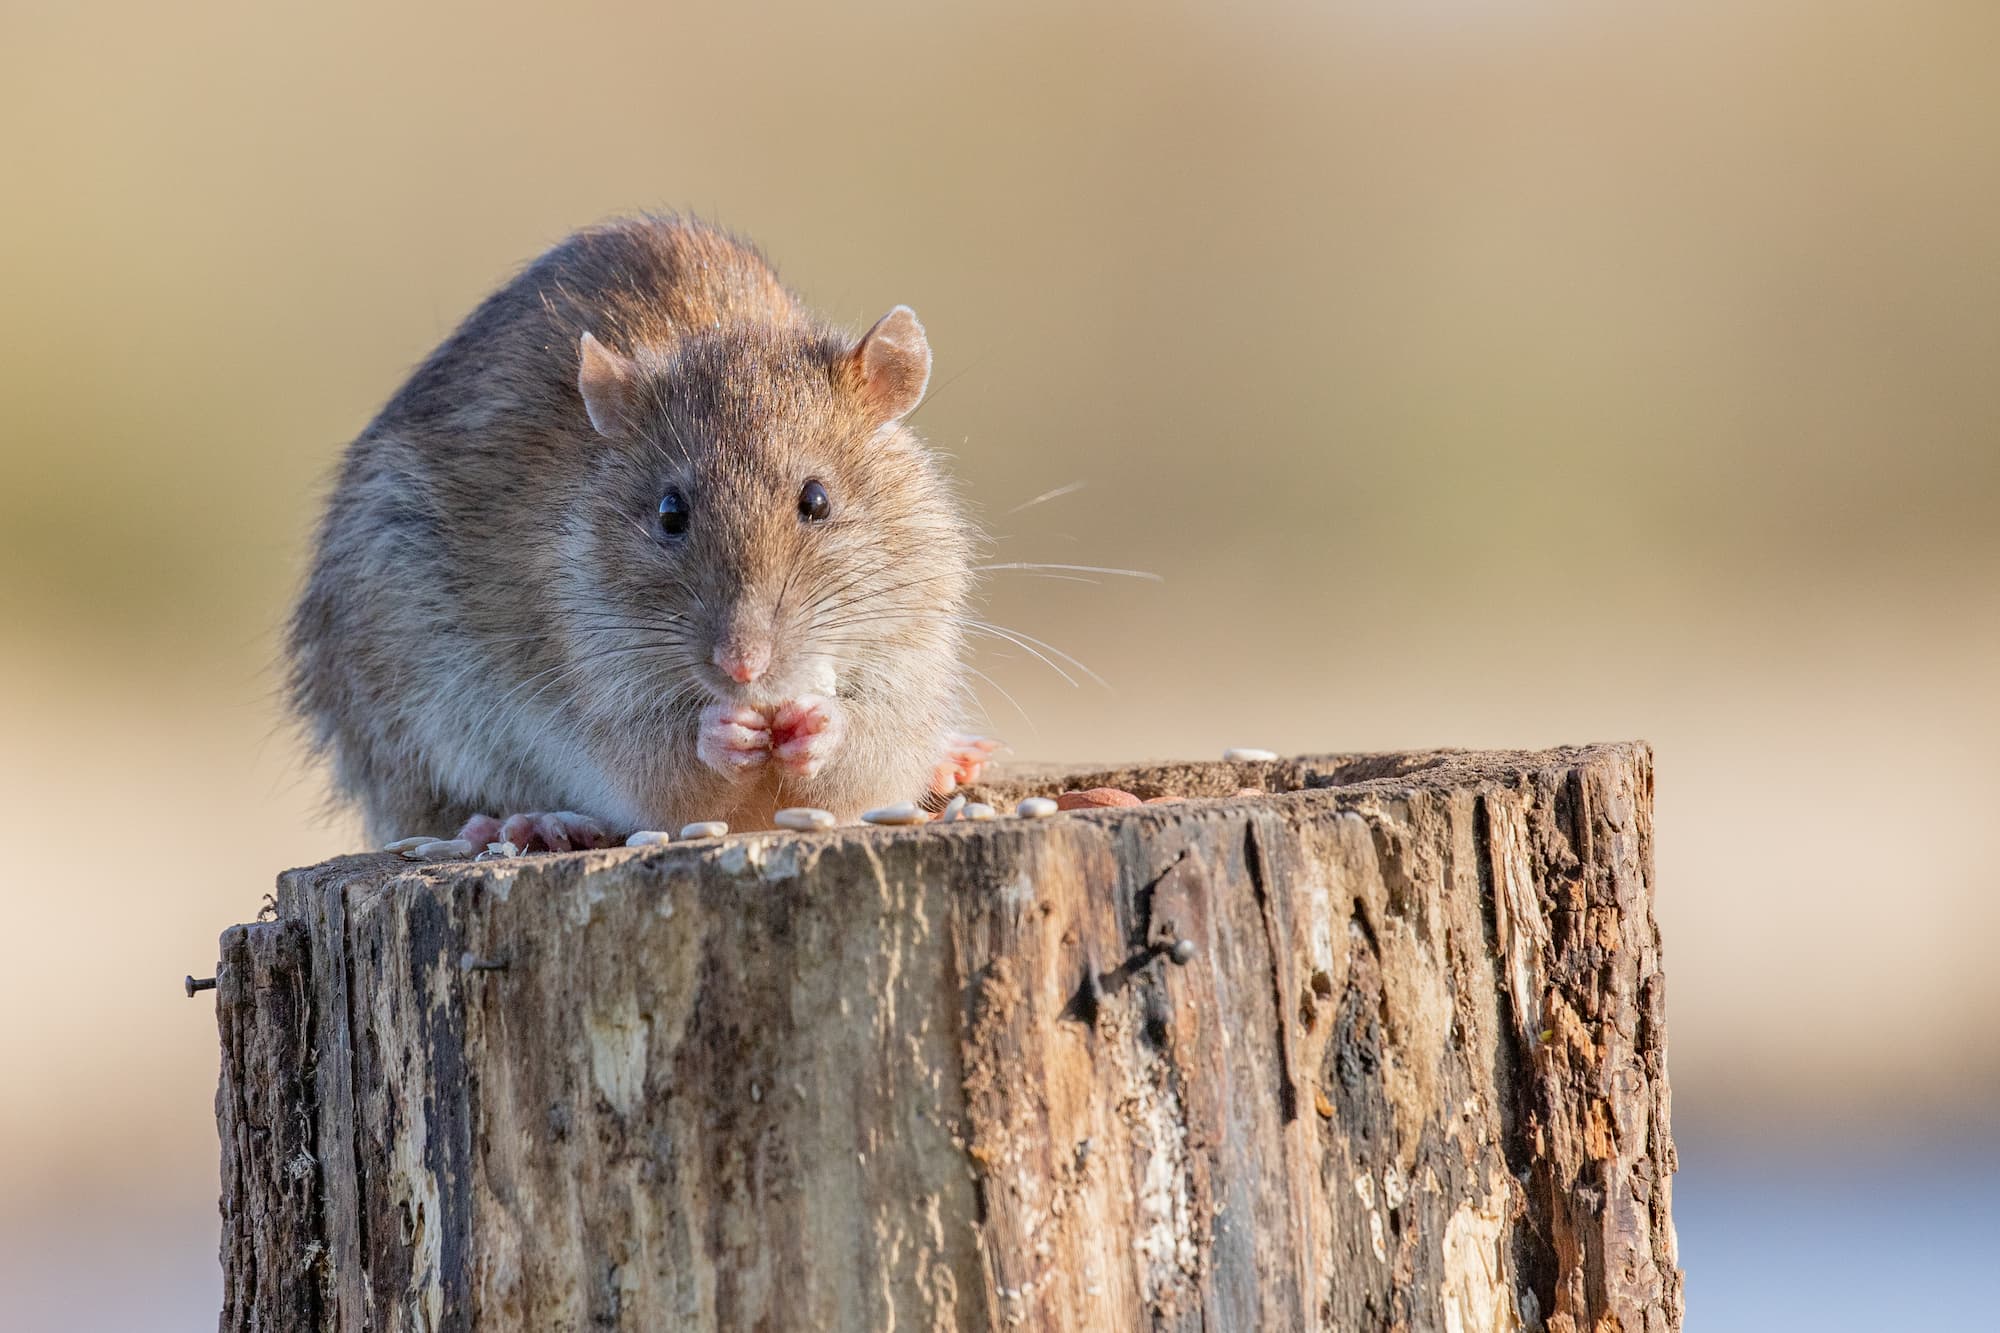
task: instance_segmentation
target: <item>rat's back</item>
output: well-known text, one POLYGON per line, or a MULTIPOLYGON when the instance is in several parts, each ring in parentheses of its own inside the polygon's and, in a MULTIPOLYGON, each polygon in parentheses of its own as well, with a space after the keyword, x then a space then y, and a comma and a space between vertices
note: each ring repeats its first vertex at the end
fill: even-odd
POLYGON ((799 324, 805 314, 755 248, 713 227, 673 217, 643 216, 613 221, 578 232, 546 252, 485 301, 429 356, 362 438, 386 429, 467 430, 518 416, 517 426, 571 429, 577 418, 576 345, 584 331, 624 346, 670 349, 683 337, 732 324, 799 324))

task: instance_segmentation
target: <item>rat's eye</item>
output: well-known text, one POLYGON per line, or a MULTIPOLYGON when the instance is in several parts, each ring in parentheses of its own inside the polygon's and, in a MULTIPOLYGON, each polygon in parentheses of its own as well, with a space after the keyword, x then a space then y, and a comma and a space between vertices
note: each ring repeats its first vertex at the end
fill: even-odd
POLYGON ((687 499, 681 490, 677 488, 667 491, 658 504, 658 521, 661 534, 669 538, 678 538, 684 536, 688 530, 691 510, 687 499))
POLYGON ((798 505, 800 516, 808 522, 824 521, 830 515, 830 499, 824 486, 817 480, 808 480, 802 489, 798 505))

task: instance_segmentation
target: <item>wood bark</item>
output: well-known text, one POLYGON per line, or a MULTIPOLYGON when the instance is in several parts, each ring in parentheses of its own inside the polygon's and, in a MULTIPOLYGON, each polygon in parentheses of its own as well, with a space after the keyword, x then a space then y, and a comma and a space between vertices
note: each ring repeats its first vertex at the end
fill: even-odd
POLYGON ((388 855, 348 857, 281 878, 277 919, 225 932, 218 986, 226 1330, 707 1329, 1305 1329, 1666 1333, 1680 1326, 1661 962, 1651 906, 1651 753, 1638 744, 1524 754, 1454 752, 1009 773, 990 787, 994 799, 1104 784, 1187 801, 1030 820, 733 836, 724 841, 422 868, 388 855))

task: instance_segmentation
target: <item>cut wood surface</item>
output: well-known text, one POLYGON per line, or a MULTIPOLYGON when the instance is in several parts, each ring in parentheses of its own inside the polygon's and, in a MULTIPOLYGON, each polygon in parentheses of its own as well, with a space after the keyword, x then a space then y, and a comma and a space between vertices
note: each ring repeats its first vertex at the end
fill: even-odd
POLYGON ((385 855, 352 856, 282 877, 276 919, 226 931, 219 974, 225 1330, 1002 1329, 1674 1330, 1682 1317, 1672 1226, 1663 980, 1651 899, 1651 754, 1641 744, 1531 753, 1426 753, 1002 772, 982 793, 997 801, 1103 784, 1183 802, 982 823, 734 835, 722 841, 428 867, 385 855))

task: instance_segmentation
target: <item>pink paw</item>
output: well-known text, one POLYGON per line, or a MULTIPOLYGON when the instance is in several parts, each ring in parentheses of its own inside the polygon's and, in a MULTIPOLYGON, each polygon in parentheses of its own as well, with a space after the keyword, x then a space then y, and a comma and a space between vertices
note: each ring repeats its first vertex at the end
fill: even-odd
POLYGON ((771 749, 773 738, 770 721, 762 711, 746 706, 716 703, 701 711, 696 755, 704 764, 725 775, 736 776, 763 763, 771 749))
POLYGON ((601 821, 575 812, 562 812, 514 814, 503 819, 483 814, 474 817, 463 826, 457 837, 471 843, 476 852, 495 842, 511 842, 523 852, 540 850, 559 852, 612 845, 617 839, 601 821))
POLYGON ((772 754, 788 775, 799 778, 811 778, 820 772, 839 747, 845 735, 845 714, 833 698, 807 694, 780 706, 771 722, 772 754))
POLYGON ((977 781, 983 770, 983 765, 1005 745, 998 740, 961 733, 952 733, 947 736, 943 756, 934 769, 931 785, 933 791, 939 794, 948 794, 960 785, 977 781))

